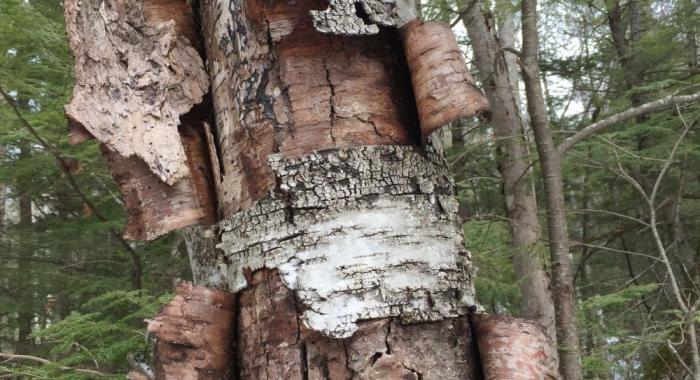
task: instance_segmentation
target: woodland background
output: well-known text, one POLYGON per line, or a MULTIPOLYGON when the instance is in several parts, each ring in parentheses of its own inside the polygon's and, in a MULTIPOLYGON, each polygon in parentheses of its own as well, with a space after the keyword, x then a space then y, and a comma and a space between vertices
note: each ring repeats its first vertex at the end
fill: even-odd
MULTIPOLYGON (((65 36, 61 3, 50 0, 0 0, 0 87, 16 101, 25 124, 7 102, 0 102, 0 353, 23 354, 27 358, 8 360, 0 355, 0 378, 14 377, 68 379, 96 377, 70 368, 87 368, 122 379, 131 359, 148 354, 149 341, 143 320, 155 314, 179 281, 191 279, 184 242, 177 232, 151 242, 126 245, 116 237, 125 221, 120 199, 96 143, 69 146, 63 108, 72 91, 72 63, 65 36)), ((563 170, 568 227, 574 266, 579 328, 585 379, 673 378, 689 362, 683 319, 669 287, 669 273, 659 261, 655 240, 645 224, 650 212, 629 178, 646 186, 656 180, 666 162, 670 163, 657 195, 658 229, 686 298, 696 300, 700 289, 700 132, 697 128, 700 103, 671 108, 619 123, 577 145, 563 157, 563 170), (679 140, 680 147, 669 162, 669 154, 679 140), (686 126, 690 132, 678 140, 686 126)), ((558 142, 586 125, 631 107, 637 98, 652 100, 677 93, 695 93, 700 87, 700 3, 696 0, 545 0, 539 7, 540 65, 551 129, 558 142), (629 48, 624 62, 616 50, 608 19, 611 2, 617 4, 629 33, 629 48), (632 71, 640 80, 632 87, 624 77, 632 71)), ((468 248, 478 268, 476 287, 481 303, 488 312, 517 315, 526 299, 521 299, 511 257, 511 240, 494 135, 487 120, 461 120, 440 133, 457 183, 468 248)), ((459 15, 466 1, 434 0, 423 2, 423 19, 440 19, 453 25, 476 80, 483 80, 474 66, 470 43, 459 15)), ((519 4, 506 0, 487 3, 497 26, 513 22, 516 53, 519 46, 519 4)), ((537 195, 542 227, 546 227, 542 183, 532 132, 525 127, 522 136, 528 143, 534 190, 537 195)), ((548 260, 546 230, 541 241, 531 247, 531 253, 548 260)), ((521 85, 513 90, 525 98, 521 85)), ((528 118, 521 100, 522 118, 528 118)))

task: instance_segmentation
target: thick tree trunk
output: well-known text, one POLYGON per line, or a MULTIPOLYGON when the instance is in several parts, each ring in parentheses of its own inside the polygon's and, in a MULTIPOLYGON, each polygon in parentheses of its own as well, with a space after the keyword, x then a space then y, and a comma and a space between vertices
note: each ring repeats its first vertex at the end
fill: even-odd
POLYGON ((522 59, 522 68, 527 98, 528 109, 538 151, 544 182, 549 238, 549 245, 552 269, 552 290, 556 313, 557 342, 559 349, 559 364, 560 374, 565 380, 582 379, 581 359, 576 322, 576 309, 571 257, 569 250, 569 245, 564 197, 564 188, 561 167, 561 159, 555 146, 550 128, 540 80, 538 55, 537 4, 536 0, 522 0, 522 34, 523 38, 522 59))
MULTIPOLYGON (((195 40, 179 22, 157 22, 157 8, 169 4, 163 0, 114 2, 106 0, 98 7, 84 7, 76 1, 66 5, 74 53, 78 51, 78 81, 90 82, 105 69, 118 79, 149 62, 155 73, 148 92, 132 80, 119 82, 107 78, 105 87, 78 86, 69 110, 70 117, 105 144, 114 175, 122 171, 125 160, 137 160, 120 188, 125 198, 132 194, 130 217, 140 228, 132 235, 148 238, 185 225, 203 223, 208 204, 218 204, 219 224, 188 228, 186 239, 196 286, 186 285, 148 328, 158 338, 156 378, 368 378, 414 378, 476 379, 482 377, 469 315, 476 304, 470 258, 464 247, 452 182, 444 157, 429 145, 421 145, 440 124, 486 109, 487 101, 475 87, 447 25, 414 21, 414 6, 375 0, 278 2, 258 0, 200 0, 197 15, 202 27, 202 41, 207 63, 190 54, 195 40), (186 144, 193 138, 180 129, 174 137, 171 124, 180 114, 184 125, 192 114, 188 107, 201 97, 196 87, 206 83, 199 70, 208 72, 213 117, 195 125, 206 144, 186 144), (76 43, 97 25, 95 35, 117 33, 110 46, 99 46, 103 59, 76 43), (140 138, 179 141, 184 147, 166 147, 165 156, 123 143, 140 138), (114 127, 119 133, 106 133, 108 123, 125 108, 145 121, 148 131, 131 130, 123 119, 114 127), (97 118, 76 113, 91 104, 90 91, 110 103, 97 118), (133 106, 134 98, 157 103, 167 111, 161 119, 133 106), (132 53, 123 67, 109 60, 128 47, 132 53), (208 182, 212 203, 202 202, 198 182, 208 182), (179 97, 168 92, 173 81, 183 81, 179 97), (175 202, 164 192, 182 189, 182 202, 175 202), (137 218, 144 207, 150 208, 150 217, 137 218), (194 171, 193 164, 208 166, 212 170, 194 171), (150 48, 168 46, 154 57, 150 48), (198 146, 191 155, 186 146, 198 146), (162 203, 171 209, 160 212, 162 203)), ((544 364, 537 369, 546 377, 550 355, 544 350, 522 350, 518 360, 544 364)), ((547 339, 529 332, 521 341, 547 339)), ((494 335, 485 333, 484 350, 494 335)))
POLYGON ((482 2, 478 1, 465 14, 463 20, 469 34, 480 75, 483 80, 484 89, 492 108, 492 127, 498 146, 497 157, 504 184, 504 192, 511 231, 513 250, 513 262, 521 293, 521 311, 523 317, 535 320, 545 326, 552 341, 556 341, 554 307, 549 286, 549 278, 544 268, 542 250, 540 245, 541 229, 537 214, 537 206, 529 172, 528 154, 517 100, 513 89, 516 85, 511 71, 515 69, 505 60, 503 51, 492 25, 493 20, 487 17, 482 8, 482 2))

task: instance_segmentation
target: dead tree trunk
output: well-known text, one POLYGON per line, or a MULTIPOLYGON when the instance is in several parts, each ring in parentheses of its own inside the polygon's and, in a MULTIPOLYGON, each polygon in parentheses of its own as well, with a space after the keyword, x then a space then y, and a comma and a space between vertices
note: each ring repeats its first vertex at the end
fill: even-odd
MULTIPOLYGON (((485 110, 488 105, 469 75, 449 26, 415 20, 415 5, 373 0, 272 2, 261 0, 201 0, 193 18, 184 0, 104 1, 88 4, 74 0, 66 3, 67 24, 76 61, 76 91, 67 110, 75 135, 98 137, 122 192, 130 216, 126 234, 133 238, 150 238, 187 225, 186 238, 196 286, 182 285, 177 296, 148 327, 158 339, 156 378, 300 378, 415 378, 474 379, 482 377, 476 346, 487 351, 499 330, 475 338, 470 312, 477 304, 472 286, 472 266, 464 246, 452 181, 444 157, 429 144, 431 132, 454 119, 485 110), (201 24, 201 36, 192 28, 201 24)), ((547 378, 553 365, 542 330, 513 325, 513 335, 522 347, 500 357, 513 371, 547 378)))

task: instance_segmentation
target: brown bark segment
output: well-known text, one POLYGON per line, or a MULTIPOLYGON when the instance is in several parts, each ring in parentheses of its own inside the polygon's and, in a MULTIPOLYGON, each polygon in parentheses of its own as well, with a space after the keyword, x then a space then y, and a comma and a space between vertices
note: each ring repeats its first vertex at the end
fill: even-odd
POLYGON ((144 162, 136 157, 125 158, 101 144, 102 152, 106 159, 113 177, 119 188, 128 216, 128 220, 124 230, 125 238, 131 240, 150 240, 174 230, 197 224, 216 224, 215 192, 212 186, 213 182, 204 127, 201 123, 195 126, 188 124, 180 128, 183 147, 187 156, 187 163, 190 173, 187 177, 178 181, 171 186, 162 181, 148 169, 144 162))
POLYGON ((156 356, 156 379, 228 379, 232 374, 232 366, 230 344, 234 332, 235 310, 235 297, 229 293, 193 285, 189 283, 183 283, 178 286, 176 297, 162 309, 161 313, 148 325, 148 331, 157 337, 156 356))
POLYGON ((557 379, 556 354, 547 337, 546 330, 536 323, 531 321, 503 316, 476 314, 471 319, 479 349, 482 369, 486 380, 518 380, 557 379))
POLYGON ((480 378, 476 365, 478 361, 469 323, 466 317, 448 319, 437 322, 412 325, 403 325, 398 319, 388 318, 361 322, 358 331, 349 339, 333 339, 311 330, 299 323, 300 310, 292 291, 286 288, 276 271, 264 269, 249 274, 249 287, 239 293, 239 308, 237 356, 240 361, 240 379, 466 379, 480 378))
POLYGON ((461 54, 457 41, 449 25, 441 22, 422 22, 418 20, 414 20, 401 28, 401 32, 407 59, 410 70, 420 121, 422 136, 426 137, 434 131, 448 124, 457 118, 470 116, 489 109, 488 99, 474 86, 474 81, 461 54))
POLYGON ((222 163, 225 168, 219 188, 219 198, 223 218, 251 206, 253 202, 263 197, 274 185, 274 177, 267 163, 268 155, 281 152, 285 157, 298 157, 317 150, 364 145, 412 145, 418 142, 419 130, 408 70, 401 49, 401 42, 395 30, 385 30, 377 35, 358 38, 327 35, 314 29, 309 11, 323 9, 328 5, 319 0, 303 0, 295 3, 252 0, 232 2, 230 9, 217 0, 201 1, 202 16, 205 21, 203 31, 209 65, 222 163))

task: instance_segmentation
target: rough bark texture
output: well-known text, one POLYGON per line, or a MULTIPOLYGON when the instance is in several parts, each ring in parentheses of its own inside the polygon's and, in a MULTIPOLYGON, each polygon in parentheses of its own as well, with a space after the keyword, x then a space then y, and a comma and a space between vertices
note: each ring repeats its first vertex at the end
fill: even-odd
POLYGON ((461 117, 471 116, 489 109, 489 101, 474 85, 474 81, 466 66, 456 39, 449 24, 437 22, 424 23, 419 20, 415 20, 401 28, 401 33, 412 80, 420 121, 421 130, 423 137, 461 117))
POLYGON ((559 364, 560 376, 567 380, 582 379, 581 359, 576 321, 576 310, 571 257, 569 251, 569 245, 564 196, 564 186, 561 171, 561 159, 555 146, 550 128, 540 80, 540 74, 538 57, 537 6, 536 0, 523 0, 522 4, 523 46, 522 51, 523 75, 528 103, 528 109, 538 151, 544 182, 552 273, 552 290, 556 313, 557 342, 559 349, 559 364))
POLYGON ((357 330, 357 320, 399 316, 404 322, 432 321, 466 314, 468 307, 475 304, 469 256, 464 249, 460 223, 457 219, 457 206, 445 161, 435 153, 422 153, 419 148, 387 146, 346 149, 313 154, 296 159, 283 159, 278 155, 271 157, 270 162, 278 186, 269 196, 259 201, 250 209, 236 214, 220 223, 220 252, 212 254, 208 249, 212 244, 200 243, 206 251, 201 254, 194 252, 192 260, 196 282, 206 286, 223 286, 232 292, 247 287, 246 272, 263 268, 277 268, 288 288, 294 290, 305 310, 300 317, 308 327, 335 337, 347 337, 357 330))
POLYGON ((160 314, 148 324, 148 331, 158 339, 156 349, 156 379, 209 379, 216 380, 230 378, 233 372, 231 357, 231 341, 234 335, 234 322, 236 318, 235 297, 231 294, 186 283, 181 283, 178 288, 176 297, 164 307, 160 314))
MULTIPOLYGON (((260 378, 339 379, 347 378, 470 379, 481 378, 468 313, 475 304, 470 260, 464 246, 453 186, 444 158, 430 146, 419 147, 420 131, 409 71, 398 30, 389 28, 361 38, 321 33, 319 16, 332 28, 332 12, 349 17, 348 24, 369 22, 400 27, 401 5, 388 1, 332 2, 328 13, 313 13, 329 6, 321 1, 273 2, 262 0, 201 0, 200 6, 215 122, 213 137, 202 118, 183 116, 177 143, 187 155, 186 175, 159 176, 163 187, 148 186, 154 178, 136 177, 153 162, 141 155, 134 164, 113 167, 127 195, 134 193, 141 211, 166 200, 184 205, 204 193, 213 196, 207 181, 213 177, 223 220, 215 226, 197 226, 186 230, 188 248, 197 286, 181 285, 177 296, 148 327, 158 339, 156 377, 178 379, 260 378), (235 352, 228 352, 230 342, 235 342, 235 352)), ((167 0, 158 3, 163 8, 140 8, 128 0, 115 4, 117 11, 102 5, 102 14, 116 13, 117 17, 95 20, 98 37, 109 33, 99 28, 135 26, 139 39, 117 38, 105 50, 128 44, 139 68, 145 43, 172 34, 173 23, 158 24, 153 35, 140 19, 168 16, 163 7, 179 8, 167 0)), ((114 161, 128 155, 82 122, 82 126, 118 154, 114 161)), ((123 107, 120 96, 111 94, 102 110, 123 107)), ((138 74, 104 62, 102 67, 139 79, 138 74)), ((443 86, 453 82, 428 75, 427 86, 443 86)), ((78 54, 78 76, 87 73, 83 55, 78 54)), ((451 47, 436 57, 457 59, 451 47)), ((439 75, 459 73, 466 79, 468 72, 450 68, 439 75)), ((73 129, 77 141, 86 136, 79 126, 73 129)), ((156 90, 171 77, 155 77, 156 90)), ((158 101, 167 106, 170 99, 155 91, 158 101)), ((145 219, 171 218, 166 206, 159 216, 145 219)), ((141 110, 119 108, 138 116, 141 110)), ((464 95, 465 104, 479 103, 464 95)), ((117 134, 123 138, 131 136, 122 129, 117 134)), ((71 27, 89 25, 82 19, 71 27)), ((187 108, 198 101, 190 95, 187 108)), ((144 95, 130 87, 129 95, 144 95)))
POLYGON ((547 336, 547 331, 541 326, 535 322, 503 316, 492 316, 476 314, 471 317, 474 334, 477 338, 481 363, 485 379, 514 380, 557 379, 557 368, 556 353, 547 336))
POLYGON ((141 158, 160 179, 171 185, 189 174, 177 129, 180 116, 202 101, 209 84, 202 60, 190 41, 177 33, 175 21, 160 18, 161 14, 151 11, 155 4, 135 0, 121 1, 110 0, 97 2, 66 1, 65 13, 71 49, 74 56, 76 85, 71 103, 66 106, 66 114, 72 122, 79 124, 114 151, 125 157, 134 156, 141 158))
POLYGON ((497 152, 498 166, 503 178, 503 187, 511 232, 513 250, 513 262, 521 294, 521 312, 523 317, 535 320, 546 327, 551 340, 556 341, 554 306, 549 286, 549 277, 544 268, 542 253, 539 247, 541 236, 541 228, 537 213, 537 204, 529 172, 528 153, 524 133, 523 123, 513 89, 512 72, 515 68, 508 65, 499 42, 493 29, 492 20, 483 13, 482 2, 478 1, 465 13, 464 22, 472 43, 480 76, 483 80, 484 90, 492 106, 492 123, 494 137, 498 144, 497 152))
POLYGON ((313 19, 314 27, 319 31, 326 33, 340 35, 360 35, 375 34, 379 32, 379 26, 388 27, 401 27, 417 17, 417 9, 415 0, 330 0, 328 9, 322 11, 312 10, 310 13, 313 19))
POLYGON ((69 142, 80 143, 94 136, 103 144, 103 152, 109 161, 113 176, 118 183, 127 209, 129 221, 124 234, 126 238, 137 240, 151 239, 178 228, 199 223, 215 223, 216 215, 209 163, 198 158, 208 156, 201 121, 207 116, 189 110, 202 101, 209 85, 203 62, 195 48, 197 44, 190 7, 185 0, 111 1, 96 2, 67 1, 65 7, 66 21, 71 49, 75 59, 76 84, 71 103, 66 106, 66 113, 71 122, 69 142))

